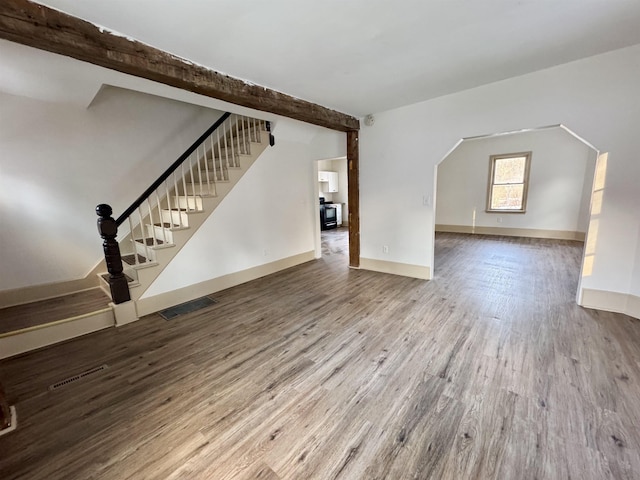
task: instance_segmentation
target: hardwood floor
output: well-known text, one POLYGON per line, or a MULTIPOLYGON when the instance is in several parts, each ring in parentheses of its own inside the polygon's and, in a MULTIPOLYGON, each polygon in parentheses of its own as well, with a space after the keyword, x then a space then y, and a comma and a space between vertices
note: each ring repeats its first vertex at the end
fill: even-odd
POLYGON ((344 261, 348 263, 349 232, 347 227, 338 227, 338 228, 327 230, 321 232, 321 250, 322 256, 342 256, 344 261))
POLYGON ((582 243, 438 233, 436 240, 436 278, 429 282, 348 268, 344 251, 214 295, 218 304, 167 322, 155 314, 130 325, 93 334, 0 363, 0 380, 18 411, 18 430, 0 438, 0 477, 4 479, 486 479, 637 479, 640 468, 640 321, 621 315, 582 309, 574 301, 582 243), (52 391, 46 388, 51 384, 105 363, 110 368, 52 391))

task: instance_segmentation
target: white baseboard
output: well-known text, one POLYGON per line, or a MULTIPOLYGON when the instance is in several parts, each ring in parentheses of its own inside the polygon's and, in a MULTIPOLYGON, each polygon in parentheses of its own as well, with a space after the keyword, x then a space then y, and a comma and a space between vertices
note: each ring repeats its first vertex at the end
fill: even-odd
POLYGON ((630 295, 629 294, 628 298, 626 314, 630 316, 635 318, 640 319, 640 296, 630 295))
POLYGON ((508 236, 536 238, 557 239, 583 241, 585 240, 585 232, 557 230, 531 229, 527 228, 491 227, 459 225, 453 225, 435 224, 435 232, 441 232, 460 233, 508 236))
POLYGON ((310 251, 244 270, 208 280, 192 285, 153 296, 139 299, 136 303, 137 312, 140 317, 207 295, 248 282, 315 259, 315 250, 310 251))
POLYGON ((625 314, 635 318, 640 319, 640 297, 629 294, 593 289, 586 289, 582 289, 581 302, 581 306, 589 308, 625 314))
POLYGON ((365 258, 360 257, 360 269, 380 272, 415 278, 427 280, 431 280, 431 272, 430 267, 417 265, 386 261, 382 260, 365 258))
POLYGON ((0 335, 0 358, 6 358, 87 334, 109 327, 113 327, 115 323, 113 311, 110 307, 92 313, 20 330, 0 335))

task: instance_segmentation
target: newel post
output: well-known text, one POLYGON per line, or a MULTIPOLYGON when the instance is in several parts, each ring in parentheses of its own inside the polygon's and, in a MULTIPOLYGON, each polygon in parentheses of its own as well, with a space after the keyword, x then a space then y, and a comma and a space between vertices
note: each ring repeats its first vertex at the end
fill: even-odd
POLYGON ((117 232, 117 225, 115 220, 111 217, 112 209, 108 204, 101 204, 96 207, 96 212, 99 217, 97 221, 98 232, 103 239, 103 247, 108 273, 109 271, 109 281, 112 299, 115 304, 123 303, 130 300, 130 295, 127 280, 123 272, 123 268, 121 256, 118 243, 116 240, 117 232))

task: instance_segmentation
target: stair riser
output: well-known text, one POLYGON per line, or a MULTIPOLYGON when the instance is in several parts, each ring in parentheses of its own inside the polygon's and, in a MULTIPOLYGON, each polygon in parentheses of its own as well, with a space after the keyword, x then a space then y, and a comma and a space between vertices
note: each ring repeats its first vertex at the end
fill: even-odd
POLYGON ((258 133, 256 136, 256 132, 254 128, 245 125, 244 129, 241 126, 238 131, 234 128, 230 134, 227 134, 227 143, 232 136, 237 145, 237 138, 239 138, 241 144, 244 138, 247 142, 260 143, 261 137, 260 133, 265 131, 263 127, 258 128, 258 133))
MULTIPOLYGON (((192 179, 189 175, 186 179, 186 183, 194 183, 199 185, 201 180, 204 188, 207 182, 207 178, 209 179, 209 183, 220 181, 227 178, 226 171, 228 169, 225 163, 221 168, 219 164, 217 164, 215 170, 209 164, 208 173, 203 166, 199 175, 196 171, 192 179)), ((183 186, 181 183, 178 187, 179 191, 183 190, 183 186)), ((238 168, 234 165, 230 165, 229 168, 238 168)))
MULTIPOLYGON (((231 167, 239 165, 240 161, 239 155, 232 156, 230 154, 228 158, 224 156, 220 159, 216 157, 215 164, 210 160, 207 163, 207 168, 210 173, 218 172, 222 169, 226 168, 227 166, 231 167)), ((205 166, 203 162, 201 165, 201 170, 205 170, 205 166)), ((197 172, 195 174, 197 177, 197 172)))
POLYGON ((168 228, 159 227, 157 226, 147 225, 147 236, 150 237, 154 236, 165 243, 173 244, 173 232, 168 228))
POLYGON ((152 246, 149 246, 145 248, 144 244, 139 242, 135 242, 135 247, 136 253, 143 256, 152 262, 156 262, 156 252, 152 246))
MULTIPOLYGON (((237 144, 232 145, 227 145, 226 149, 223 144, 218 152, 218 147, 214 148, 214 157, 217 159, 221 157, 224 158, 227 156, 230 158, 242 154, 249 154, 246 152, 250 151, 250 146, 248 145, 243 146, 241 142, 239 150, 237 144)), ((210 161, 211 157, 209 152, 208 157, 210 161)))
MULTIPOLYGON (((250 145, 244 146, 240 145, 240 149, 238 149, 238 146, 234 144, 233 149, 229 144, 226 149, 223 145, 219 150, 216 146, 214 149, 214 157, 218 163, 221 157, 224 160, 228 158, 230 162, 234 157, 236 158, 240 155, 250 155, 250 145)), ((210 149, 206 151, 206 155, 201 155, 197 158, 200 164, 203 167, 205 159, 211 164, 212 160, 211 151, 210 149)), ((194 167, 198 164, 193 160, 193 165, 194 167)))
POLYGON ((188 215, 184 212, 180 211, 180 212, 172 210, 173 211, 166 210, 162 210, 161 214, 162 222, 170 223, 175 225, 179 225, 183 227, 189 226, 188 220, 188 215))
POLYGON ((128 276, 134 280, 134 282, 137 282, 138 280, 137 270, 136 269, 129 266, 123 269, 123 273, 128 276))
MULTIPOLYGON (((197 210, 199 211, 203 209, 203 205, 202 198, 196 195, 197 196, 189 196, 185 197, 183 196, 173 197, 172 205, 177 205, 181 208, 192 210, 197 210)), ((196 191, 199 191, 200 186, 196 183, 196 191)), ((203 190, 207 191, 206 190, 206 185, 203 185, 203 190)), ((193 185, 191 189, 193 190, 193 185)))
MULTIPOLYGON (((221 182, 210 182, 208 187, 203 181, 202 190, 199 183, 193 184, 187 184, 187 195, 196 195, 202 197, 209 197, 217 195, 217 188, 216 184, 218 184, 221 182)), ((184 189, 180 189, 181 192, 184 189)))

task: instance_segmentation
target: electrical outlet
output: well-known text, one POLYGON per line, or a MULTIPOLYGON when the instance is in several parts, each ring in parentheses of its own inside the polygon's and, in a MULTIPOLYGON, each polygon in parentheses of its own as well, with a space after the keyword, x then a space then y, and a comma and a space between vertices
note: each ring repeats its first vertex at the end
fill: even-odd
POLYGON ((388 254, 389 252, 389 247, 388 245, 384 245, 383 248, 383 252, 384 254, 388 254))

